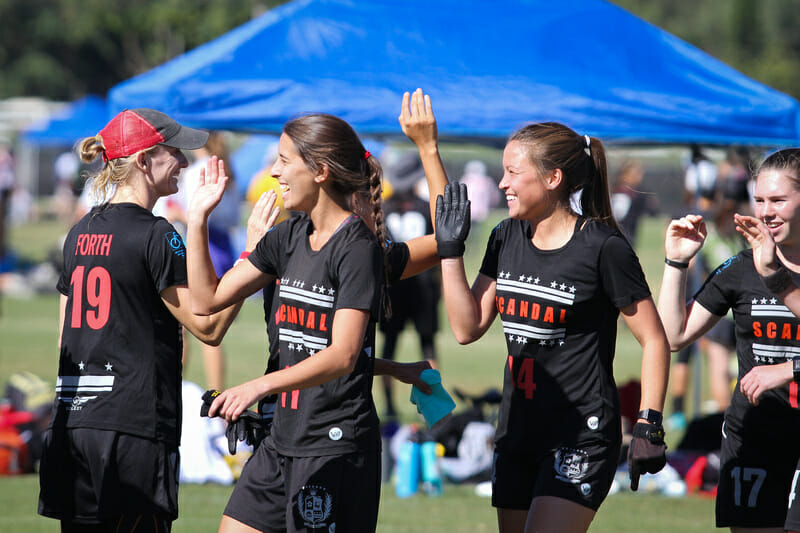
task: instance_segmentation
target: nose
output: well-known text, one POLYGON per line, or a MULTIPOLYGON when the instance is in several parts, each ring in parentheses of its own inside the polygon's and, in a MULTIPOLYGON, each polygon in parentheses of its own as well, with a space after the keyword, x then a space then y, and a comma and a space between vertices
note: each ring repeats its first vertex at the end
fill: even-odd
POLYGON ((507 173, 504 172, 503 176, 498 184, 499 189, 504 190, 508 189, 509 186, 507 177, 507 173))
POLYGON ((186 168, 190 165, 189 164, 188 160, 185 154, 181 151, 178 152, 178 157, 179 167, 182 168, 186 168))

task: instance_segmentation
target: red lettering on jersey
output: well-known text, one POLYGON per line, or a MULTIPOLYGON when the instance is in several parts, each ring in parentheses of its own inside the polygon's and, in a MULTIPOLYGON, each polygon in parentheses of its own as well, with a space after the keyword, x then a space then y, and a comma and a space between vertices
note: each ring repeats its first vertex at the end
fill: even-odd
POLYGON ((313 311, 309 311, 306 326, 305 325, 306 328, 315 329, 315 312, 313 311))
POLYGON ((789 395, 790 405, 793 408, 798 408, 798 390, 799 386, 798 383, 793 381, 790 385, 789 395))
POLYGON ((559 319, 559 323, 561 324, 565 324, 566 322, 566 309, 561 309, 559 319))
POLYGON ((299 321, 297 322, 301 325, 305 324, 304 323, 305 313, 305 309, 301 308, 298 308, 299 321))
POLYGON ((508 305, 506 311, 507 315, 512 316, 514 316, 516 311, 515 306, 516 302, 514 298, 509 298, 508 305))
POLYGON ((110 248, 113 237, 111 234, 80 234, 76 239, 75 255, 87 256, 92 255, 104 255, 108 256, 110 253, 110 248))
POLYGON ((767 325, 767 337, 771 339, 777 338, 776 337, 777 324, 774 322, 768 322, 767 325))
POLYGON ((540 305, 537 303, 533 303, 531 307, 531 314, 530 318, 534 320, 538 320, 539 319, 540 309, 540 305))
POLYGON ((554 311, 552 307, 548 306, 546 309, 543 321, 549 323, 554 323, 554 311))
POLYGON ((298 323, 297 318, 297 308, 293 306, 289 306, 289 315, 288 319, 289 323, 293 324, 297 324, 298 323))
POLYGON ((783 325, 781 336, 781 339, 791 339, 792 337, 791 326, 792 325, 787 323, 783 325))
POLYGON ((529 302, 525 300, 520 301, 519 312, 519 316, 523 318, 527 318, 528 317, 529 309, 529 302))
POLYGON ((113 234, 103 235, 104 239, 100 249, 100 255, 108 256, 110 253, 110 249, 113 237, 113 234))
POLYGON ((89 253, 92 255, 97 255, 95 250, 98 238, 97 239, 98 236, 94 234, 90 236, 89 253))
POLYGON ((327 331, 326 322, 327 318, 327 314, 326 313, 322 313, 320 317, 320 326, 319 330, 322 331, 327 331))
POLYGON ((753 332, 754 336, 758 338, 762 337, 762 333, 761 326, 760 322, 753 322, 752 327, 753 325, 753 332))
POLYGON ((286 320, 286 313, 285 304, 281 304, 275 315, 276 319, 276 324, 280 324, 282 322, 286 320))
POLYGON ((496 300, 496 307, 499 313, 504 313, 505 301, 503 297, 497 297, 496 300))

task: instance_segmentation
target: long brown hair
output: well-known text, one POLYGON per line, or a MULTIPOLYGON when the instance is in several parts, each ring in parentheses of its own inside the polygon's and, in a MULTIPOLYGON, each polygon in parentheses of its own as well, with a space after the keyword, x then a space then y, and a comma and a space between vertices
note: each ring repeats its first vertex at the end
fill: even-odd
POLYGON ((619 226, 614 218, 611 208, 606 159, 604 148, 599 139, 581 136, 563 124, 552 122, 543 122, 524 126, 512 135, 508 140, 520 142, 528 148, 528 160, 542 173, 560 169, 564 177, 558 201, 563 208, 570 210, 570 195, 582 189, 581 208, 583 215, 593 218, 619 231, 619 226))
MULTIPOLYGON (((349 199, 353 193, 361 191, 370 191, 370 200, 376 227, 377 236, 381 246, 384 267, 383 272, 384 288, 388 287, 389 266, 385 243, 388 239, 388 233, 385 226, 381 199, 382 168, 377 158, 369 154, 353 129, 346 121, 329 114, 306 114, 292 120, 284 124, 283 131, 293 142, 304 163, 314 172, 319 171, 323 166, 327 166, 330 178, 329 182, 334 190, 349 199)), ((391 317, 391 306, 388 295, 384 289, 383 302, 386 315, 391 317)))

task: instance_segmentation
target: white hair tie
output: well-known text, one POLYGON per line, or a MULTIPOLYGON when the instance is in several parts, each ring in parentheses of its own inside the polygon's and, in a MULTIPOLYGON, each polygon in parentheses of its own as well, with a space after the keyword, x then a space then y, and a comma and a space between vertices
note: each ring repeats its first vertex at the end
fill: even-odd
POLYGON ((588 135, 584 135, 584 138, 586 142, 586 147, 584 148, 584 152, 585 152, 587 156, 591 157, 590 141, 590 137, 588 135))

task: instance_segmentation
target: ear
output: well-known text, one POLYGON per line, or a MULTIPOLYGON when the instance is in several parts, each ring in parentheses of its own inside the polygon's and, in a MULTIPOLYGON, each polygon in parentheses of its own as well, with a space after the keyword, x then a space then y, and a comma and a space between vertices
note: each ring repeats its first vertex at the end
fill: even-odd
POLYGON ((321 184, 327 181, 329 174, 329 168, 327 164, 322 164, 319 169, 317 176, 315 176, 315 182, 321 184))
POLYGON ((135 166, 140 170, 146 173, 147 171, 148 162, 146 153, 143 151, 141 151, 136 154, 135 161, 135 166))
POLYGON ((555 191, 559 188, 564 180, 564 176, 561 169, 558 168, 545 174, 544 179, 545 187, 549 190, 555 191))

